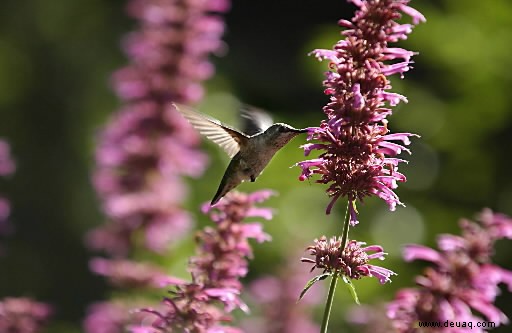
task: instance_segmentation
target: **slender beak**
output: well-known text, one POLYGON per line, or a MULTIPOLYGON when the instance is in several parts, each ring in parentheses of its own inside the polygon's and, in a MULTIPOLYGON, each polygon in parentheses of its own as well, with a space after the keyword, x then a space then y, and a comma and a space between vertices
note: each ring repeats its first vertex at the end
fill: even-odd
POLYGON ((295 131, 293 132, 300 133, 307 133, 308 131, 308 129, 295 129, 295 131))

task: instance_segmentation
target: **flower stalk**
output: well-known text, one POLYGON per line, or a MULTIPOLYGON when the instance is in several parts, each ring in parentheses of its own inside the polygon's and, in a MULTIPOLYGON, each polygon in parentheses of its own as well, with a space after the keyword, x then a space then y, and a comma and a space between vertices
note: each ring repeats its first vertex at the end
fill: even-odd
POLYGON ((342 277, 351 291, 354 300, 358 303, 357 294, 350 280, 370 276, 378 278, 381 283, 389 282, 394 272, 382 267, 369 264, 370 259, 383 259, 385 254, 381 246, 375 245, 363 247, 364 243, 349 239, 349 228, 358 224, 357 200, 362 202, 365 197, 376 196, 384 200, 392 211, 399 205, 403 205, 394 191, 397 187, 397 183, 406 181, 405 176, 398 171, 398 165, 406 161, 396 157, 403 151, 411 153, 405 146, 410 144, 410 137, 417 135, 410 133, 389 133, 387 117, 398 103, 407 101, 406 97, 389 91, 392 87, 388 77, 395 74, 402 76, 410 67, 413 52, 400 48, 389 47, 388 44, 406 39, 413 26, 425 20, 422 14, 408 6, 409 0, 348 0, 359 8, 352 20, 339 20, 339 25, 347 29, 341 33, 346 37, 329 50, 317 49, 310 53, 320 60, 329 60, 329 67, 323 85, 330 100, 323 109, 327 118, 317 127, 308 127, 308 140, 317 140, 302 146, 306 157, 315 149, 321 152, 319 157, 297 163, 302 170, 299 180, 303 181, 315 175, 319 176, 316 182, 328 185, 326 192, 331 199, 326 209, 326 215, 330 213, 339 198, 346 197, 348 202, 341 237, 315 239, 315 244, 307 248, 316 259, 302 258, 303 262, 315 263, 312 269, 319 268, 324 272, 310 280, 302 292, 301 297, 313 284, 331 275, 331 280, 322 325, 321 332, 326 333, 338 278, 342 277), (403 24, 396 22, 405 14, 412 18, 413 24, 403 24))
MULTIPOLYGON (((334 298, 337 283, 339 276, 338 270, 335 270, 332 275, 325 307, 324 312, 321 329, 320 333, 326 333, 327 331, 330 314, 334 298)), ((345 249, 347 242, 350 223, 349 213, 349 209, 351 205, 355 205, 353 201, 349 201, 348 200, 344 219, 344 223, 342 235, 342 239, 340 249, 345 249)))
POLYGON ((322 323, 321 329, 320 333, 327 333, 327 330, 333 301, 336 288, 338 279, 338 273, 336 270, 332 275, 328 294, 325 308, 322 323))

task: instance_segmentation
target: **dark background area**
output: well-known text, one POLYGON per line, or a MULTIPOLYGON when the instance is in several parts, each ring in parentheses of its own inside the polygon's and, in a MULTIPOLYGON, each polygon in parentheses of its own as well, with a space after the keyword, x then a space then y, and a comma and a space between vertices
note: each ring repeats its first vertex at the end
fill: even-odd
MULTIPOLYGON (((54 304, 57 310, 55 330, 64 332, 77 331, 88 303, 109 297, 109 291, 103 280, 88 271, 87 262, 92 255, 83 245, 83 234, 104 221, 90 180, 96 133, 120 104, 109 87, 109 75, 128 62, 119 47, 122 36, 134 28, 134 22, 124 14, 124 1, 77 0, 27 1, 1 0, 0 8, 0 136, 10 143, 17 168, 14 176, 1 180, 1 193, 11 201, 14 233, 2 241, 8 251, 0 259, 0 296, 29 296, 54 304)), ((507 0, 496 0, 491 3, 473 0, 460 3, 439 0, 434 2, 414 1, 411 5, 424 13, 428 23, 419 25, 402 46, 417 51, 414 68, 404 79, 392 78, 393 88, 409 97, 409 103, 400 105, 389 119, 392 132, 416 132, 423 137, 413 140, 409 166, 401 168, 409 180, 397 190, 406 207, 391 213, 379 199, 370 199, 360 207, 361 223, 351 234, 372 244, 382 244, 390 255, 385 265, 400 274, 391 285, 381 286, 375 281, 360 281, 357 285, 363 303, 389 300, 398 288, 412 284, 412 276, 421 271, 421 265, 406 265, 400 259, 400 245, 413 242, 434 245, 437 233, 458 233, 457 220, 461 217, 472 217, 485 206, 512 215, 512 180, 509 163, 512 140, 512 56, 512 3, 507 0)), ((222 110, 223 101, 236 99, 271 110, 277 120, 290 123, 296 127, 316 126, 324 116, 321 110, 326 101, 321 84, 326 66, 306 54, 315 48, 330 48, 339 38, 338 19, 352 17, 354 8, 343 1, 255 1, 235 3, 226 17, 228 53, 222 57, 212 57, 217 69, 217 75, 206 84, 208 93, 200 109, 230 123, 235 117, 235 109, 222 110)), ((280 212, 266 229, 274 238, 271 245, 257 245, 249 279, 277 267, 284 261, 301 259, 290 255, 289 244, 297 244, 298 252, 322 234, 333 235, 341 228, 342 211, 326 217, 323 210, 328 201, 320 185, 298 182, 299 168, 287 168, 304 158, 299 147, 305 139, 296 139, 279 154, 256 183, 242 185, 241 190, 251 191, 262 188, 275 188, 281 195, 268 202, 280 212)), ((211 156, 211 167, 200 180, 190 180, 191 196, 187 207, 197 215, 200 225, 208 222, 198 214, 199 203, 209 200, 228 160, 214 147, 205 142, 204 146, 211 156)), ((348 292, 338 292, 333 322, 339 326, 350 303, 348 292)), ((512 268, 511 241, 499 243, 495 258, 503 267, 512 268)), ((512 296, 505 294, 498 298, 498 306, 512 318, 512 296)), ((185 260, 174 255, 169 261, 170 268, 185 260)), ((178 252, 187 255, 190 244, 178 252)), ((496 332, 508 332, 510 328, 504 327, 496 332)))

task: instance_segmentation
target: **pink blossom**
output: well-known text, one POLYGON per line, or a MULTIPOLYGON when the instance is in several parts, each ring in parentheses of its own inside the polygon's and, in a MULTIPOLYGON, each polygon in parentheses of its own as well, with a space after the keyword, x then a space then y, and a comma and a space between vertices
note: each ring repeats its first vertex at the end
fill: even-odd
POLYGON ((349 201, 360 200, 368 196, 376 196, 387 202, 391 211, 398 205, 403 205, 394 191, 397 187, 397 183, 406 181, 405 176, 397 171, 399 163, 405 161, 394 157, 403 152, 411 153, 405 146, 410 144, 411 133, 403 133, 389 134, 386 117, 393 112, 385 105, 394 106, 401 102, 407 102, 406 96, 390 92, 391 86, 388 76, 396 74, 402 75, 410 69, 411 58, 415 53, 401 48, 389 47, 388 44, 406 38, 414 24, 425 21, 424 17, 417 11, 407 5, 410 0, 375 0, 359 1, 351 0, 359 8, 351 22, 342 19, 338 24, 349 29, 342 32, 346 39, 340 41, 330 50, 317 49, 311 52, 318 60, 329 60, 329 70, 323 83, 330 100, 323 109, 327 117, 318 127, 310 128, 308 140, 317 140, 318 143, 303 145, 306 157, 313 149, 322 152, 318 158, 297 163, 302 170, 299 180, 303 181, 317 174, 319 177, 316 182, 328 185, 327 193, 332 199, 325 212, 329 214, 335 202, 341 197, 347 197, 349 201), (402 12, 413 18, 413 24, 399 24, 394 21, 401 18, 402 12))
MULTIPOLYGON (((477 222, 462 219, 459 224, 462 230, 462 236, 444 234, 438 237, 438 251, 424 246, 416 245, 408 245, 404 251, 405 261, 420 260, 428 261, 432 265, 426 268, 423 274, 416 278, 417 288, 404 289, 398 292, 394 300, 388 305, 387 314, 397 332, 402 333, 411 333, 415 331, 414 324, 419 321, 464 321, 473 323, 473 328, 478 332, 486 332, 475 324, 484 320, 493 322, 498 326, 509 322, 507 316, 493 304, 500 291, 499 284, 506 284, 509 290, 512 290, 512 271, 506 270, 491 262, 491 257, 495 242, 500 239, 510 237, 509 231, 512 226, 512 218, 485 209, 478 217, 477 222)), ((449 328, 441 328, 435 332, 455 332, 449 328)), ((475 332, 468 328, 459 330, 457 332, 475 332)))

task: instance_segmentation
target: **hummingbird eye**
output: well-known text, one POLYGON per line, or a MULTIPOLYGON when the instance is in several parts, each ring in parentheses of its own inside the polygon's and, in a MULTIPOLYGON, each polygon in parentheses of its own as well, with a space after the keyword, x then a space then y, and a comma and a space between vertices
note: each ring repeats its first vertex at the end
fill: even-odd
POLYGON ((285 126, 279 126, 278 131, 281 132, 286 132, 286 130, 287 130, 285 126))

